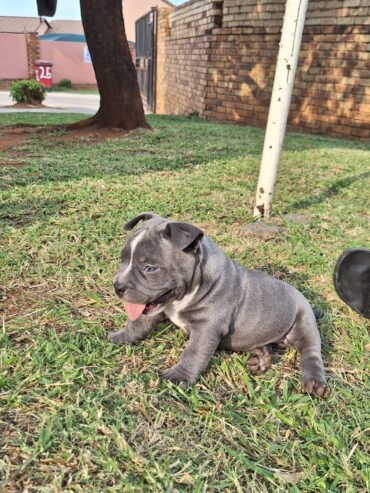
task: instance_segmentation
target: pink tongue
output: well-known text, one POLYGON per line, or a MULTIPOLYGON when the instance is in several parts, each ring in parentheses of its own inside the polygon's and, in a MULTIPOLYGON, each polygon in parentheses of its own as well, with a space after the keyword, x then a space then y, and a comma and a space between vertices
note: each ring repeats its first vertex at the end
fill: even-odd
POLYGON ((146 305, 144 304, 139 304, 125 303, 124 305, 129 319, 133 321, 140 317, 143 312, 145 309, 146 305))

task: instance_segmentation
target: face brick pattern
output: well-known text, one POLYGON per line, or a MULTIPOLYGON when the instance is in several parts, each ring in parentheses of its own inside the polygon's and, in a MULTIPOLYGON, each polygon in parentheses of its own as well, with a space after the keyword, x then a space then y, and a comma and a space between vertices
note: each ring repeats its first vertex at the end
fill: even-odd
MULTIPOLYGON (((159 9, 157 53, 157 113, 184 114, 195 113, 213 120, 228 121, 258 126, 266 124, 285 5, 285 0, 228 0, 221 1, 200 0, 189 2, 175 10, 170 8, 159 9)), ((370 75, 370 8, 368 0, 330 0, 326 1, 311 0, 308 8, 289 120, 289 129, 297 131, 308 131, 364 139, 370 138, 370 97, 368 90, 370 75)))

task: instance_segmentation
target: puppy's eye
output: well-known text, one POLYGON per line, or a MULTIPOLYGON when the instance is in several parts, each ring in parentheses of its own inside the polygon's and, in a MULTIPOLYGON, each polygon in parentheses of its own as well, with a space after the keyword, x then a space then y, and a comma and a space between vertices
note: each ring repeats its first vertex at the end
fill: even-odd
POLYGON ((150 265, 146 265, 143 270, 144 270, 144 272, 150 273, 155 271, 159 269, 158 268, 150 265))

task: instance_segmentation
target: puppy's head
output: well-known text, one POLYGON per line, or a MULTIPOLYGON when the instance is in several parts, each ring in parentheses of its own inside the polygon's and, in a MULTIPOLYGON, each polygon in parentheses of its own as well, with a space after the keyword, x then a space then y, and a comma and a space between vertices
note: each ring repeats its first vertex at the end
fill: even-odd
POLYGON ((169 302, 182 298, 191 285, 199 256, 200 245, 203 234, 201 230, 192 224, 180 222, 174 222, 151 213, 143 213, 130 220, 125 226, 125 230, 131 230, 141 221, 142 223, 128 238, 121 252, 121 264, 114 281, 114 287, 117 295, 125 301, 129 318, 135 319, 143 313, 153 315, 162 311, 169 302))

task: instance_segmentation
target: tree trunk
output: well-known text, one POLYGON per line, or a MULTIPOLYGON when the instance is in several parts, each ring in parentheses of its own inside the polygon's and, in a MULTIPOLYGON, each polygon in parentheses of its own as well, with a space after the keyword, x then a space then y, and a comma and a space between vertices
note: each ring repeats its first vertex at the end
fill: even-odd
POLYGON ((121 0, 80 0, 81 15, 87 43, 90 53, 100 95, 100 107, 96 115, 88 120, 81 122, 82 126, 89 125, 96 125, 106 127, 116 127, 128 130, 132 130, 139 127, 150 128, 145 119, 142 101, 136 71, 131 56, 125 32, 121 0))

